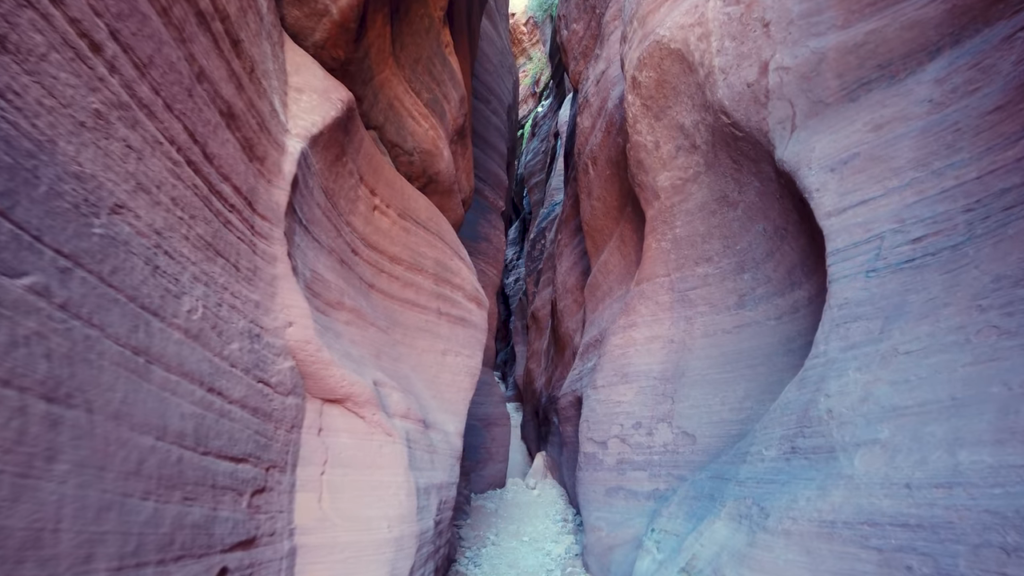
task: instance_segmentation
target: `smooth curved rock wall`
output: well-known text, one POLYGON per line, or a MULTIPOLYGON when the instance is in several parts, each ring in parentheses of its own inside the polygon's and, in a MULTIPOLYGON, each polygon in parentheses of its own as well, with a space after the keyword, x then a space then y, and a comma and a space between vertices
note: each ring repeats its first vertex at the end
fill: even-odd
POLYGON ((425 194, 458 231, 471 201, 474 186, 470 96, 463 73, 473 68, 465 59, 473 55, 473 33, 479 30, 481 12, 475 4, 456 2, 452 12, 448 11, 449 0, 419 0, 398 2, 322 0, 282 0, 283 23, 294 40, 355 95, 362 120, 381 145, 393 165, 415 187, 425 194), (454 42, 450 23, 456 23, 456 32, 465 34, 454 42))
MULTIPOLYGON (((487 303, 472 262, 446 216, 394 169, 379 141, 363 124, 353 94, 285 36, 271 1, 238 7, 200 2, 14 4, 5 7, 0 27, 6 51, 0 58, 0 303, 0 387, 2 419, 0 565, 10 574, 280 574, 284 573, 435 574, 447 568, 467 409, 479 377, 488 330, 487 303)), ((468 10, 470 42, 455 50, 472 54, 472 9, 468 10)))
POLYGON ((766 132, 772 151, 806 193, 826 239, 829 291, 821 325, 804 368, 745 440, 673 494, 651 524, 633 573, 660 574, 673 571, 775 574, 869 573, 1012 574, 1024 569, 1023 498, 1018 471, 1024 458, 1021 436, 1024 357, 1011 351, 1022 347, 1024 290, 1024 199, 1022 77, 1021 35, 1024 19, 1020 3, 902 3, 884 5, 750 5, 745 12, 701 15, 682 6, 633 13, 626 77, 644 75, 643 57, 656 52, 661 32, 677 26, 699 26, 725 38, 746 35, 746 42, 710 42, 691 53, 714 77, 721 103, 757 137, 766 132))
POLYGON ((289 43, 289 71, 292 127, 315 121, 318 127, 299 157, 287 215, 288 254, 303 301, 295 306, 298 319, 288 333, 305 382, 306 410, 298 467, 295 513, 298 571, 303 574, 333 574, 341 567, 365 574, 432 574, 447 562, 466 415, 477 379, 485 337, 487 305, 465 250, 436 208, 392 168, 361 125, 352 96, 305 53, 289 43))
MULTIPOLYGON (((575 481, 579 451, 579 425, 582 408, 582 392, 597 364, 604 335, 621 310, 639 264, 644 233, 644 216, 630 183, 626 160, 625 114, 622 107, 623 87, 618 47, 621 40, 621 6, 617 4, 603 13, 579 14, 571 22, 585 30, 592 25, 585 18, 596 18, 603 32, 592 36, 599 42, 588 67, 566 62, 570 78, 576 78, 578 88, 574 140, 567 170, 567 191, 578 198, 581 233, 568 235, 582 237, 590 271, 579 280, 573 293, 583 292, 585 322, 579 330, 578 352, 563 383, 553 378, 549 385, 550 402, 556 406, 557 426, 549 427, 561 448, 549 447, 553 456, 560 455, 559 467, 571 499, 578 506, 575 481)), ((562 53, 566 58, 580 59, 578 41, 563 44, 562 53)), ((559 18, 560 32, 565 39, 573 37, 564 27, 570 18, 559 18)))
MULTIPOLYGON (((1024 458, 1020 437, 1021 347, 1021 214, 1024 209, 1021 98, 1020 3, 856 5, 834 2, 710 4, 702 2, 562 0, 558 20, 560 49, 578 98, 574 156, 566 165, 566 190, 579 185, 581 225, 591 269, 585 280, 585 326, 570 374, 562 381, 523 378, 524 437, 560 459, 561 480, 581 510, 586 534, 585 558, 591 574, 665 574, 1016 573, 1022 566, 1018 469, 1024 458)), ((530 325, 515 346, 518 373, 549 373, 551 335, 572 325, 542 318, 530 325)), ((523 267, 523 291, 531 301, 530 286, 550 286, 559 276, 551 246, 575 237, 568 228, 523 267)), ((578 293, 578 282, 554 290, 554 303, 578 293)))

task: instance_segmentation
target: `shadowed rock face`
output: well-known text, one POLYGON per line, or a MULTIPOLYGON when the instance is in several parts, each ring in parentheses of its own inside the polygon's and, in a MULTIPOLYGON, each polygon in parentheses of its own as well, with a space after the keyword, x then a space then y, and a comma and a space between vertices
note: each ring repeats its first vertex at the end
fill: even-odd
MULTIPOLYGON (((560 458, 561 479, 583 514, 588 569, 594 574, 1016 573, 1024 568, 1019 462, 1024 461, 1021 394, 1024 286, 1023 109, 1020 38, 1024 14, 1015 3, 786 4, 750 2, 727 6, 696 2, 563 0, 559 6, 558 38, 577 102, 573 155, 565 155, 565 199, 575 193, 590 272, 566 282, 560 258, 579 235, 567 202, 543 248, 524 257, 521 279, 526 309, 549 309, 514 339, 518 374, 546 374, 521 379, 527 444, 560 458), (552 354, 554 341, 569 342, 570 354, 552 354), (584 323, 575 320, 583 291, 584 323)), ((549 170, 528 196, 561 177, 549 170)), ((558 129, 548 124, 530 138, 547 139, 558 129)), ((522 164, 530 172, 529 142, 522 164)))
POLYGON ((473 135, 475 178, 474 199, 458 234, 476 269, 478 278, 488 300, 488 329, 482 367, 468 416, 463 455, 461 496, 468 498, 469 493, 482 493, 504 486, 508 461, 510 428, 503 391, 495 379, 495 335, 499 321, 498 302, 505 253, 504 211, 514 171, 517 121, 516 102, 515 61, 510 47, 507 20, 507 1, 493 0, 487 4, 481 27, 481 37, 473 74, 473 135))
POLYGON ((476 2, 456 2, 448 11, 448 0, 381 1, 371 0, 281 0, 284 26, 297 43, 355 94, 363 124, 376 136, 397 170, 436 205, 457 231, 472 200, 474 186, 469 93, 463 72, 472 71, 472 48, 480 23, 481 8, 476 2), (448 22, 456 23, 454 29, 464 35, 455 43, 448 22))

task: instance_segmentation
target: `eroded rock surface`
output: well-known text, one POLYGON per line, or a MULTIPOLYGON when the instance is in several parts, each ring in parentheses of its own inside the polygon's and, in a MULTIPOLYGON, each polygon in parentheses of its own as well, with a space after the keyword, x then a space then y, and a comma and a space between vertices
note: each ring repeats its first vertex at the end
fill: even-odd
MULTIPOLYGON (((500 486, 508 473, 509 427, 494 368, 523 407, 522 438, 547 471, 582 514, 586 568, 596 576, 706 574, 1024 574, 1024 142, 1024 6, 1019 1, 858 3, 829 1, 561 0, 557 21, 543 20, 511 51, 505 0, 307 0, 102 2, 9 0, 0 14, 0 436, 0 571, 12 574, 287 574, 434 575, 449 567, 456 499, 500 486), (514 76, 541 43, 550 75, 536 76, 524 109, 514 76), (522 120, 518 171, 508 162, 522 120)), ((576 542, 560 492, 553 541, 576 542)), ((578 550, 555 546, 552 557, 575 559, 578 550)))
MULTIPOLYGON (((545 169, 527 191, 531 218, 509 238, 525 238, 520 268, 511 267, 506 286, 511 305, 537 311, 525 322, 512 310, 513 371, 524 401, 524 434, 533 453, 543 449, 560 461, 557 474, 583 515, 587 567, 593 574, 638 574, 1006 573, 1019 571, 1024 561, 1022 490, 1011 481, 1024 458, 1020 437, 1023 357, 1012 352, 1024 342, 1024 196, 1022 87, 1020 37, 1024 16, 1016 3, 868 5, 748 2, 730 6, 686 1, 561 0, 558 21, 559 41, 577 104, 564 171, 545 169), (559 214, 549 214, 544 246, 528 248, 542 227, 535 199, 561 177, 565 200, 559 214), (562 258, 581 235, 589 271, 566 276, 562 258)), ((548 122, 529 137, 550 141, 558 128, 548 122)), ((532 164, 529 141, 522 162, 527 183, 532 164)))
POLYGON ((273 2, 209 3, 155 3, 5 2, 0 19, 0 323, 0 526, 0 571, 6 574, 279 574, 291 569, 294 473, 302 415, 302 383, 284 338, 286 321, 277 308, 279 240, 283 241, 284 207, 274 187, 281 179, 286 143, 286 90, 280 28, 273 2))
MULTIPOLYGON (((447 568, 466 414, 479 378, 488 331, 488 305, 474 264, 452 226, 461 214, 444 214, 398 170, 385 133, 366 129, 354 94, 284 34, 275 3, 262 1, 234 7, 203 2, 10 4, 0 20, 5 53, 0 58, 0 301, 2 421, 0 564, 10 574, 338 574, 435 574, 447 568)), ((405 41, 441 46, 443 54, 475 57, 474 6, 465 6, 465 27, 424 25, 405 41)), ((464 63, 447 55, 440 83, 455 78, 448 128, 469 120, 464 63)), ((480 157, 501 164, 508 155, 508 132, 482 144, 480 157)), ((474 178, 470 162, 418 166, 422 173, 448 170, 458 182, 474 178)), ((508 49, 507 38, 491 34, 489 51, 508 49)), ((514 94, 501 94, 490 110, 512 105, 514 94)), ((468 204, 469 192, 456 186, 454 199, 468 204)), ((458 3, 442 18, 458 22, 458 3)), ((494 195, 501 183, 482 174, 494 195)), ((413 112, 395 112, 398 125, 413 112)), ((501 262, 501 245, 490 251, 501 262)))
POLYGON ((282 0, 282 14, 285 27, 296 42, 354 93, 365 127, 375 133, 397 170, 436 205, 456 230, 460 227, 474 190, 472 132, 470 114, 470 96, 463 73, 474 69, 471 60, 482 13, 477 2, 454 2, 450 13, 448 0, 417 0, 400 2, 324 0, 282 0), (450 23, 454 23, 458 42, 454 41, 450 23))
POLYGON ((431 574, 446 562, 466 414, 477 379, 486 331, 486 302, 466 252, 437 209, 390 166, 365 131, 356 111, 354 97, 305 53, 290 43, 287 48, 292 127, 315 117, 321 125, 299 157, 287 215, 288 254, 305 303, 295 306, 304 313, 289 330, 295 356, 305 384, 306 410, 297 474, 295 519, 299 574, 334 574, 339 567, 365 574, 431 574))

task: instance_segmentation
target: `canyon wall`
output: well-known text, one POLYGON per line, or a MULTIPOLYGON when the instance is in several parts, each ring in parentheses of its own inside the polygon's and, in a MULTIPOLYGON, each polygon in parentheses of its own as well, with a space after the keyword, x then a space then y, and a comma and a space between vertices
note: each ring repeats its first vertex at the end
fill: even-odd
POLYGON ((447 0, 418 0, 410 2, 386 2, 326 0, 281 0, 283 21, 291 37, 354 94, 362 121, 400 174, 432 201, 457 230, 472 199, 473 180, 469 93, 461 71, 472 69, 470 43, 479 31, 481 12, 477 2, 455 2, 449 14, 447 0), (458 24, 454 29, 465 37, 456 42, 449 30, 449 22, 458 24))
POLYGON ((504 211, 514 175, 517 117, 517 85, 515 77, 515 61, 510 47, 507 0, 490 0, 485 7, 480 34, 482 38, 473 67, 472 86, 472 110, 475 184, 472 203, 458 234, 474 265, 481 285, 488 300, 488 328, 482 367, 467 418, 462 465, 463 489, 459 491, 463 499, 471 493, 482 493, 504 486, 508 463, 510 432, 504 393, 495 378, 496 336, 499 321, 498 298, 501 284, 505 249, 504 211))
MULTIPOLYGON (((0 384, 2 421, 0 571, 12 574, 337 574, 438 574, 447 568, 467 412, 479 382, 495 390, 473 407, 505 411, 484 354, 494 332, 496 287, 504 249, 500 221, 506 186, 515 79, 469 74, 477 64, 513 66, 500 6, 428 0, 398 4, 319 1, 189 2, 8 2, 0 19, 0 384)), ((507 418, 478 450, 508 450, 507 418)), ((478 485, 490 486, 501 461, 486 456, 478 485)))
POLYGON ((149 4, 130 2, 8 2, 0 19, 0 174, 0 421, 0 506, 5 512, 0 535, 0 558, 6 574, 281 574, 292 562, 291 525, 297 452, 302 415, 302 381, 291 355, 277 301, 285 209, 279 193, 286 145, 286 85, 281 30, 271 1, 239 5, 195 3, 185 12, 176 0, 149 4))
POLYGON ((548 56, 521 99, 516 83, 527 62, 511 52, 507 0, 280 0, 275 2, 8 0, 0 14, 0 490, 0 572, 14 574, 440 574, 448 567, 457 502, 503 484, 510 436, 497 370, 512 396, 524 401, 522 434, 531 452, 546 450, 584 523, 586 564, 594 576, 693 574, 1024 574, 1024 125, 1024 2, 932 2, 560 0, 557 18, 512 30, 548 56))
POLYGON ((561 0, 557 23, 560 52, 575 94, 575 113, 564 123, 535 121, 520 164, 529 218, 510 231, 507 281, 514 366, 508 368, 525 398, 523 432, 531 451, 546 450, 559 460, 559 476, 584 517, 586 566, 594 575, 920 573, 1014 574, 1024 569, 1024 493, 1021 486, 1024 414, 1024 148, 1023 5, 1019 2, 874 3, 561 0), (565 188, 560 207, 543 195, 554 186, 565 188), (571 152, 550 144, 566 138, 571 152))
MULTIPOLYGON (((304 380, 306 407, 297 473, 295 516, 298 574, 335 574, 340 566, 365 574, 434 574, 447 560, 466 413, 478 377, 486 332, 486 301, 464 248, 436 208, 392 168, 362 126, 353 97, 304 52, 289 45, 290 102, 303 105, 289 110, 290 125, 316 121, 318 128, 300 155, 286 218, 287 251, 303 298, 292 315, 302 320, 291 326, 294 356, 304 380)), ((288 292, 289 306, 301 295, 296 291, 288 292)))

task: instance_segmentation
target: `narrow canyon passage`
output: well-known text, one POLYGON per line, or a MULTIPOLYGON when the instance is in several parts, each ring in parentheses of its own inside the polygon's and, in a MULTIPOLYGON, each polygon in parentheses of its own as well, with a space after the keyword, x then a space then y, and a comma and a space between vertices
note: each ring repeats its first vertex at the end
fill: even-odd
POLYGON ((510 403, 508 407, 512 432, 509 445, 508 468, 505 487, 474 496, 466 518, 456 523, 459 548, 448 576, 515 576, 526 574, 541 576, 586 576, 581 557, 582 537, 580 518, 568 501, 565 491, 551 475, 546 454, 539 453, 531 466, 527 451, 519 433, 522 417, 522 405, 510 403))
POLYGON ((906 574, 1012 576, 1024 575, 1024 73, 1024 0, 786 0, 48 0, 0 0, 0 509, 0 574, 192 576, 866 576, 906 574))

